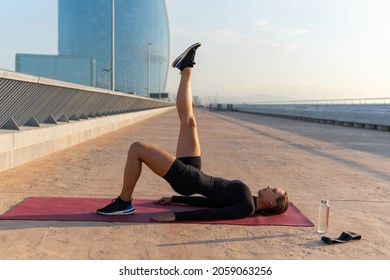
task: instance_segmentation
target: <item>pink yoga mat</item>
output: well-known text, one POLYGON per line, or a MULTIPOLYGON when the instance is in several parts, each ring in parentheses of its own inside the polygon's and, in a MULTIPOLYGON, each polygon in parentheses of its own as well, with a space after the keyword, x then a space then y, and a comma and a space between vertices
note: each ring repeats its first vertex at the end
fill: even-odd
MULTIPOLYGON (((153 200, 137 199, 133 200, 133 205, 136 209, 136 214, 127 216, 109 216, 99 215, 95 213, 96 209, 100 208, 111 202, 111 199, 97 198, 80 198, 58 197, 29 197, 1 216, 0 220, 25 220, 48 221, 85 221, 108 222, 141 222, 148 223, 152 217, 168 211, 189 211, 201 208, 198 207, 179 205, 157 205, 152 203, 153 200)), ((269 216, 254 216, 242 219, 228 220, 196 221, 189 221, 183 223, 212 224, 249 225, 297 226, 302 227, 313 226, 313 223, 306 217, 291 203, 287 212, 281 215, 269 216)))

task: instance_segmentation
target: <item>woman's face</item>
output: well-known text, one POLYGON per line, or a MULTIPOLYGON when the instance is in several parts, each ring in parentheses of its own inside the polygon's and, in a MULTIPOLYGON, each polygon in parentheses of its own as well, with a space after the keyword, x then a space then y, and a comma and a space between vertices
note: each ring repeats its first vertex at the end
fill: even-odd
POLYGON ((276 201, 277 199, 285 194, 285 192, 283 189, 279 188, 273 188, 270 186, 267 187, 262 189, 261 189, 258 191, 258 195, 261 200, 263 203, 263 204, 272 206, 276 205, 276 201))

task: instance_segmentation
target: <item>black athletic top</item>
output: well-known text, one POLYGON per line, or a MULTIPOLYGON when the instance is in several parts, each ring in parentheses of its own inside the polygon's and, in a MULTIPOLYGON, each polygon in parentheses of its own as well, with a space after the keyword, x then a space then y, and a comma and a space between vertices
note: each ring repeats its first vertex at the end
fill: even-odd
POLYGON ((168 172, 164 177, 171 185, 174 190, 183 196, 172 196, 172 203, 181 203, 196 206, 208 207, 204 209, 181 212, 175 212, 176 220, 180 221, 185 220, 207 220, 230 219, 235 219, 247 217, 253 215, 256 209, 255 199, 248 186, 238 180, 231 180, 210 176, 204 173, 197 168, 193 166, 185 164, 179 160, 175 160, 172 166, 168 172), (194 194, 199 194, 202 196, 189 196, 194 194))

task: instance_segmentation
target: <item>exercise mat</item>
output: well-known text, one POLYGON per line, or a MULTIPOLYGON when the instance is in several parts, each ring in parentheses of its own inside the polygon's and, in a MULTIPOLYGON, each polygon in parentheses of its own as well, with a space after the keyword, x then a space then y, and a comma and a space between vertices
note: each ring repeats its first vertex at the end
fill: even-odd
MULTIPOLYGON (((173 211, 177 212, 201 209, 201 207, 197 207, 184 205, 163 205, 153 204, 153 200, 145 199, 133 199, 133 205, 136 210, 136 214, 124 216, 109 216, 99 215, 95 213, 96 209, 103 207, 112 201, 111 199, 99 198, 83 198, 61 197, 29 197, 24 200, 8 211, 0 216, 0 220, 24 220, 47 221, 83 221, 106 222, 126 222, 130 223, 137 222, 141 222, 145 223, 152 222, 151 218, 168 211, 173 211)), ((314 225, 292 202, 289 208, 283 215, 265 216, 257 215, 241 219, 227 220, 189 221, 180 221, 180 223, 207 224, 222 224, 239 225, 258 226, 262 225, 275 226, 286 226, 309 227, 314 225)))

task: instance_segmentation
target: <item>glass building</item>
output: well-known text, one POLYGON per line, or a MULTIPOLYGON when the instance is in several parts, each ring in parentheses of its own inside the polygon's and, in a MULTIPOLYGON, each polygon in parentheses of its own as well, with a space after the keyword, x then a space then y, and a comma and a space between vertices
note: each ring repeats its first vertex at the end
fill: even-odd
MULTIPOLYGON (((143 96, 147 96, 151 93, 160 93, 165 91, 169 62, 169 29, 165 0, 58 0, 58 36, 59 40, 58 53, 59 60, 71 62, 71 57, 74 61, 74 68, 64 67, 54 73, 62 72, 57 76, 52 78, 74 82, 75 71, 88 68, 81 84, 89 85, 93 83, 98 87, 111 89, 112 65, 112 40, 114 36, 114 60, 115 90, 132 93, 143 96), (112 37, 112 21, 114 17, 114 35, 112 37), (114 14, 112 8, 113 1, 115 3, 114 14), (93 77, 87 76, 92 73, 93 77), (95 68, 91 68, 93 63, 95 68)), ((38 71, 34 73, 34 63, 30 64, 27 70, 27 55, 17 54, 16 71, 37 75, 38 71)), ((33 59, 42 59, 53 64, 54 58, 48 59, 43 56, 38 56, 33 59)), ((49 77, 47 75, 39 71, 39 75, 49 77)), ((48 74, 52 73, 47 66, 48 74)))
POLYGON ((84 57, 45 55, 23 54, 16 54, 16 62, 15 64, 17 72, 38 76, 42 76, 47 78, 65 81, 95 87, 96 85, 96 63, 95 59, 84 57))

